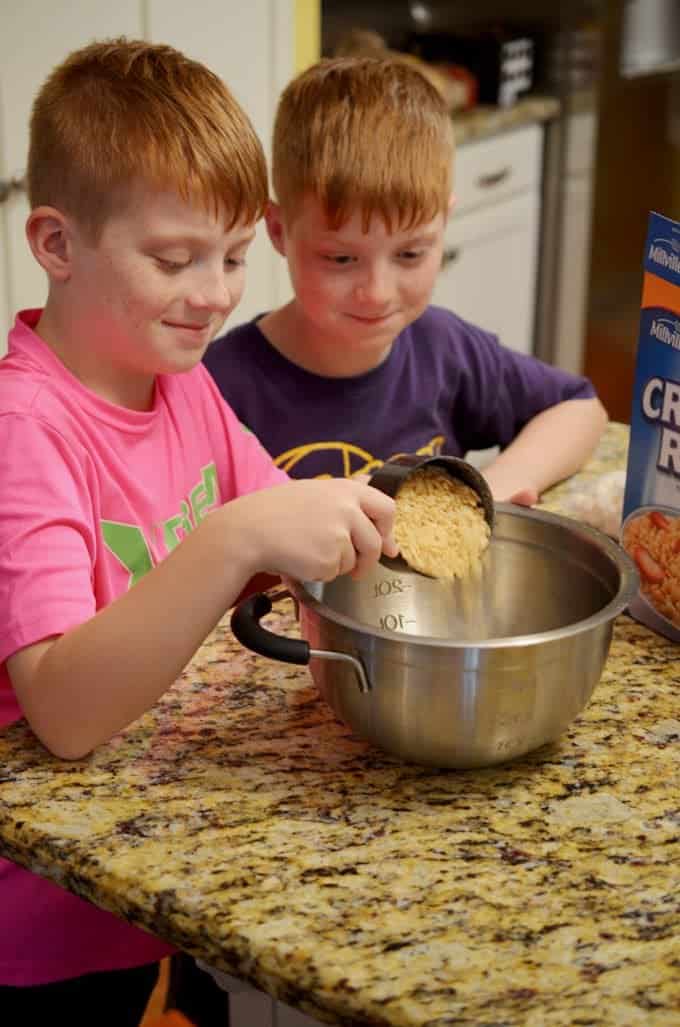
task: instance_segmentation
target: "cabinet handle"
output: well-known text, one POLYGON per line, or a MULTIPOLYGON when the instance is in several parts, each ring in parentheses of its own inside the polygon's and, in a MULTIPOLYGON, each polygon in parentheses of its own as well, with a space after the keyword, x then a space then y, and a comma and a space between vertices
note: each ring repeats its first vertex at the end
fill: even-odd
POLYGON ((512 170, 511 166, 505 166, 497 171, 489 174, 481 175, 477 178, 477 185, 481 188, 492 188, 500 184, 510 177, 512 170))
POLYGON ((0 179, 0 204, 6 202, 9 198, 12 192, 16 192, 24 190, 26 185, 25 177, 21 173, 6 179, 0 179))
POLYGON ((451 247, 443 251, 440 270, 445 268, 459 259, 461 252, 460 247, 451 247))

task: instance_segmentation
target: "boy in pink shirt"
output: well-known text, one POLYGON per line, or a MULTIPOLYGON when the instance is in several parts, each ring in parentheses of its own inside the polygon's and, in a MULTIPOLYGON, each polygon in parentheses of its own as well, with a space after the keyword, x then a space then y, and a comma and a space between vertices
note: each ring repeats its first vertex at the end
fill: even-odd
MULTIPOLYGON (((0 725, 24 715, 43 744, 61 759, 79 759, 144 713, 170 685, 252 576, 262 571, 324 581, 344 572, 361 573, 385 552, 393 556, 392 500, 358 481, 287 481, 252 435, 245 433, 200 363, 206 347, 242 295, 245 254, 268 195, 263 152, 247 118, 218 77, 168 47, 118 40, 89 45, 55 69, 41 90, 33 108, 28 181, 32 210, 27 223, 27 241, 50 281, 46 307, 18 314, 0 370, 0 725)), ((91 1022, 93 990, 112 1023, 137 1025, 167 945, 9 862, 0 860, 0 1008, 9 1023, 46 1015, 73 1026, 91 1022)))

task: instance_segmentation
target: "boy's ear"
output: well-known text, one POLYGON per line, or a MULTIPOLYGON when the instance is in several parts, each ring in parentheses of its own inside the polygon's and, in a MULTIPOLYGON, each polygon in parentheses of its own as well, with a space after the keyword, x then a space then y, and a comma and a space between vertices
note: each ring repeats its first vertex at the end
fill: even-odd
POLYGON ((265 210, 265 221, 270 240, 279 254, 285 257, 285 233, 281 208, 279 204, 273 201, 269 201, 265 210))
POLYGON ((452 213, 456 203, 456 195, 452 192, 449 198, 447 210, 447 219, 452 213))
POLYGON ((47 206, 40 206, 31 211, 26 224, 26 236, 33 255, 52 280, 64 282, 69 279, 71 271, 71 236, 68 218, 57 209, 47 206))

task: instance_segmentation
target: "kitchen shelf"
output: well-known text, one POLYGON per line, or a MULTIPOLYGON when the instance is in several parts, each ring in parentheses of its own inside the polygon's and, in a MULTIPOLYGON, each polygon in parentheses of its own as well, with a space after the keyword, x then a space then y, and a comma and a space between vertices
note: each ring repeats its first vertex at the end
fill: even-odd
POLYGON ((498 134, 534 122, 544 122, 554 119, 560 114, 561 106, 557 97, 535 95, 523 98, 512 106, 505 108, 481 105, 470 110, 453 116, 455 140, 458 145, 498 134))

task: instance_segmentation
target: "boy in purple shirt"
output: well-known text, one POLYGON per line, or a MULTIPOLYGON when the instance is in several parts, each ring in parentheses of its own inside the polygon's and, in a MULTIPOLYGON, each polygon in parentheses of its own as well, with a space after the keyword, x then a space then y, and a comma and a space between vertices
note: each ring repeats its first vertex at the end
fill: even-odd
POLYGON ((284 470, 295 477, 364 475, 398 452, 464 454, 468 451, 499 445, 502 452, 484 471, 496 499, 533 503, 546 487, 576 471, 591 453, 606 423, 606 415, 589 382, 501 346, 495 337, 444 309, 427 306, 441 262, 445 225, 454 200, 451 190, 453 139, 450 117, 437 91, 413 68, 395 59, 343 58, 319 62, 292 81, 281 96, 274 127, 272 178, 277 201, 269 204, 266 219, 272 244, 287 260, 295 297, 286 305, 231 331, 210 346, 204 360, 224 397, 284 470))

